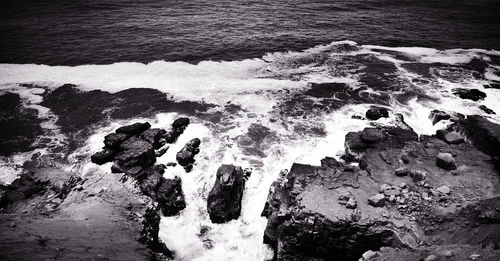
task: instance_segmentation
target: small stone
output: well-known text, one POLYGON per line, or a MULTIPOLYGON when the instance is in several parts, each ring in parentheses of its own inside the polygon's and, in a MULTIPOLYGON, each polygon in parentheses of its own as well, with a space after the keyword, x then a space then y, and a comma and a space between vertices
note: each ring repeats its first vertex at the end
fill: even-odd
POLYGON ((369 205, 376 207, 383 207, 385 204, 385 196, 382 194, 378 194, 374 196, 373 196, 370 198, 368 200, 369 205))
POLYGON ((386 184, 382 184, 381 186, 380 184, 380 192, 383 192, 392 188, 390 185, 386 184))
POLYGON ((395 195, 390 195, 388 201, 391 203, 395 203, 396 202, 396 198, 395 195))
POLYGON ((401 159, 404 164, 408 164, 410 160, 409 159, 407 155, 403 155, 402 154, 401 159))
POLYGON ((386 196, 390 196, 392 195, 396 196, 400 195, 401 192, 399 188, 390 188, 392 189, 385 190, 384 193, 386 196))
POLYGON ((446 195, 450 193, 450 188, 448 186, 444 185, 436 189, 439 192, 443 194, 447 194, 446 195))
POLYGON ((357 207, 357 203, 355 199, 351 198, 347 201, 346 206, 346 208, 351 209, 355 209, 357 207))
POLYGON ((469 256, 469 259, 473 260, 477 260, 480 256, 479 254, 473 254, 469 256))
POLYGON ((401 177, 406 176, 410 174, 410 171, 406 168, 400 168, 396 170, 395 173, 396 176, 401 177))
POLYGON ((349 200, 351 195, 350 194, 349 192, 345 192, 341 194, 338 199, 341 201, 347 201, 349 200))
POLYGON ((404 182, 403 182, 399 184, 399 187, 403 189, 407 187, 407 184, 404 182))
POLYGON ((444 134, 444 139, 447 143, 452 144, 459 144, 464 142, 464 140, 462 136, 459 133, 455 132, 450 132, 445 135, 444 134))
POLYGON ((455 254, 450 250, 449 250, 445 252, 444 255, 444 256, 449 257, 451 257, 455 254))
POLYGON ((363 253, 361 260, 364 261, 371 260, 375 258, 376 257, 378 257, 378 253, 374 251, 370 250, 366 251, 368 252, 363 253))
POLYGON ((436 255, 432 254, 428 256, 423 260, 426 261, 433 261, 438 260, 438 257, 436 255))
POLYGON ((455 160, 452 155, 453 154, 447 153, 439 153, 436 157, 436 164, 437 166, 446 170, 453 170, 457 169, 457 166, 455 160))

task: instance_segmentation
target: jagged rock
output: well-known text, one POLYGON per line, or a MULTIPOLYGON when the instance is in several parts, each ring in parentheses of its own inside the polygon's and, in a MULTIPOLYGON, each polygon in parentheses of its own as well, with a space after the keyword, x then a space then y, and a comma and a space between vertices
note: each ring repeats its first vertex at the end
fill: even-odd
POLYGON ((431 119, 433 125, 434 125, 438 122, 442 120, 446 120, 451 118, 451 116, 445 112, 443 111, 438 110, 434 110, 430 112, 429 119, 431 119))
POLYGON ((143 122, 145 123, 136 123, 118 128, 115 132, 119 134, 139 135, 141 133, 145 131, 151 127, 151 125, 147 122, 143 122))
POLYGON ((116 149, 119 148, 119 145, 129 138, 131 136, 130 134, 122 133, 111 133, 107 135, 106 134, 104 141, 105 146, 107 147, 116 149))
POLYGON ((444 139, 447 143, 452 144, 459 144, 464 142, 464 140, 462 136, 459 133, 455 132, 450 132, 444 135, 444 139))
POLYGON ((381 207, 385 206, 385 198, 384 194, 377 194, 377 195, 370 197, 368 200, 369 205, 376 207, 381 207))
POLYGON ((199 148, 198 148, 201 142, 198 138, 194 138, 185 144, 185 145, 176 155, 176 159, 178 163, 182 166, 186 167, 195 162, 194 157, 195 155, 199 153, 199 148))
POLYGON ((483 100, 486 96, 487 95, 483 92, 477 89, 471 89, 457 88, 453 90, 453 94, 454 94, 458 96, 463 99, 467 99, 475 101, 483 100))
POLYGON ((492 156, 497 162, 500 160, 500 128, 498 124, 493 123, 482 117, 478 115, 472 115, 464 119, 460 120, 458 124, 455 128, 461 133, 469 139, 478 149, 487 154, 492 156))
POLYGON ((142 222, 143 227, 141 232, 141 236, 139 239, 140 242, 146 245, 153 251, 158 253, 162 253, 171 258, 173 257, 172 252, 168 248, 159 238, 159 228, 161 217, 157 209, 152 207, 147 209, 142 222))
POLYGON ((115 150, 109 148, 105 148, 100 151, 96 153, 91 156, 91 162, 92 162, 99 165, 105 164, 105 163, 113 161, 114 158, 117 153, 115 150))
POLYGON ((447 153, 439 153, 436 157, 436 164, 437 166, 447 170, 453 170, 457 168, 457 166, 455 160, 452 155, 453 154, 447 153))
POLYGON ((186 207, 184 196, 182 190, 182 186, 181 179, 177 176, 173 179, 166 179, 162 177, 161 183, 158 189, 156 199, 161 210, 163 215, 167 216, 171 216, 176 215, 182 210, 186 207))
POLYGON ((349 198, 349 199, 346 203, 346 208, 350 209, 354 209, 357 208, 357 203, 355 199, 353 198, 349 198))
POLYGON ((480 109, 486 113, 489 114, 496 114, 495 112, 486 106, 484 105, 480 105, 479 108, 480 109))
POLYGON ((241 209, 241 201, 243 194, 245 182, 244 173, 241 167, 230 165, 222 165, 217 171, 215 184, 209 193, 207 201, 208 212, 211 220, 215 223, 223 223, 233 219, 237 219, 240 215, 241 209))
POLYGON ((120 150, 115 157, 115 162, 122 170, 127 170, 135 166, 147 167, 151 166, 155 163, 156 159, 154 150, 151 144, 139 138, 135 137, 131 137, 120 145, 120 150))
POLYGON ((360 260, 363 261, 367 261, 372 260, 380 255, 376 252, 371 250, 366 251, 368 252, 363 253, 363 254, 360 260))
POLYGON ((385 117, 383 118, 388 118, 389 116, 388 110, 386 108, 378 107, 373 107, 366 111, 366 118, 370 120, 377 120, 380 118, 385 117))
POLYGON ((145 130, 145 131, 141 133, 139 137, 144 140, 148 142, 152 145, 154 149, 158 149, 164 145, 159 141, 162 139, 166 132, 165 130, 156 128, 152 128, 152 129, 145 130))
POLYGON ((177 139, 184 131, 187 127, 191 121, 187 118, 177 118, 172 124, 172 129, 166 132, 163 137, 166 141, 168 143, 174 143, 177 139))

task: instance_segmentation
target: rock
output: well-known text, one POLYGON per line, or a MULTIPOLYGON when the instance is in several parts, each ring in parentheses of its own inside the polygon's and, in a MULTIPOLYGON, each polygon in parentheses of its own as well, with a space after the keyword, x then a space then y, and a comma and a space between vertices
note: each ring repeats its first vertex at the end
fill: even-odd
POLYGON ((173 179, 166 179, 162 177, 161 183, 158 189, 156 199, 161 210, 163 215, 168 216, 173 216, 178 214, 182 210, 186 207, 184 196, 182 190, 182 186, 181 179, 177 176, 173 179))
POLYGON ((141 232, 141 236, 138 241, 146 245, 153 251, 159 253, 163 253, 169 257, 173 257, 173 255, 166 245, 160 240, 159 235, 159 229, 161 217, 158 210, 152 207, 146 210, 142 223, 143 227, 141 232))
POLYGON ((141 133, 139 137, 144 140, 152 144, 152 145, 154 149, 158 149, 164 145, 159 141, 162 139, 166 132, 165 130, 156 128, 152 128, 152 129, 145 130, 145 131, 141 133))
POLYGON ((407 168, 400 168, 396 170, 395 173, 396 176, 401 177, 407 176, 411 173, 410 172, 407 168))
POLYGON ((118 128, 115 132, 118 134, 125 134, 134 135, 138 135, 151 127, 151 125, 147 122, 143 122, 145 123, 136 123, 118 128))
POLYGON ((448 170, 453 170, 457 169, 457 166, 455 160, 452 155, 453 154, 447 153, 439 153, 436 157, 436 165, 441 168, 448 170))
POLYGON ((486 94, 483 92, 477 89, 469 89, 461 88, 457 88, 453 90, 453 94, 454 94, 458 96, 463 99, 467 99, 475 101, 482 100, 486 97, 486 94))
POLYGON ((174 162, 169 162, 165 165, 168 167, 170 166, 174 167, 178 164, 174 162))
POLYGON ((426 261, 435 261, 439 259, 436 255, 432 254, 428 256, 423 260, 426 261))
POLYGON ((160 157, 162 156, 168 151, 169 147, 168 146, 159 150, 155 151, 155 155, 156 157, 160 157))
POLYGON ((413 181, 415 182, 419 182, 425 180, 427 176, 427 173, 425 171, 419 170, 411 170, 410 172, 410 176, 411 176, 413 181))
POLYGON ((217 171, 215 183, 207 198, 207 207, 210 218, 213 223, 224 223, 232 219, 236 219, 240 216, 241 208, 241 201, 245 185, 244 172, 241 167, 230 165, 222 165, 217 171))
POLYGON ((127 170, 135 166, 147 167, 151 166, 156 162, 156 158, 154 150, 151 144, 139 138, 135 137, 131 137, 120 145, 120 150, 115 157, 115 163, 120 169, 127 170))
POLYGON ((459 121, 456 129, 470 140, 473 145, 486 154, 491 155, 500 167, 500 125, 493 123, 482 117, 478 115, 473 115, 459 121))
POLYGON ((483 86, 485 89, 490 88, 496 89, 500 89, 500 83, 498 82, 493 82, 495 83, 488 84, 483 86))
POLYGON ((447 143, 452 144, 459 144, 464 142, 464 140, 462 136, 459 133, 455 132, 450 132, 444 135, 444 139, 447 143))
POLYGON ((366 111, 366 118, 370 120, 377 120, 380 118, 385 117, 383 118, 388 118, 389 116, 388 110, 386 108, 378 107, 373 107, 366 111))
POLYGON ((484 111, 485 113, 490 114, 496 114, 495 112, 486 106, 484 105, 480 105, 479 108, 480 109, 484 111))
POLYGON ((91 156, 91 162, 92 162, 99 165, 105 164, 105 163, 113 161, 117 153, 115 150, 109 148, 105 148, 100 151, 96 153, 91 156))
POLYGON ((8 205, 9 199, 8 200, 6 189, 2 187, 1 183, 0 186, 0 210, 4 208, 8 205))
POLYGON ((442 120, 446 120, 451 118, 451 116, 445 112, 443 111, 438 110, 434 110, 430 112, 429 119, 431 119, 433 125, 434 125, 438 122, 442 120))
POLYGON ((194 157, 199 151, 200 140, 198 138, 194 138, 185 144, 185 145, 176 155, 176 159, 179 164, 184 167, 195 162, 194 157))
POLYGON ((384 140, 386 137, 385 131, 383 129, 379 128, 365 128, 362 132, 361 137, 362 141, 366 143, 373 143, 384 140))
POLYGON ((480 255, 478 254, 471 254, 469 257, 470 260, 475 260, 479 259, 480 255))
POLYGON ((372 260, 380 255, 376 252, 371 250, 366 251, 368 252, 363 253, 363 254, 360 260, 363 261, 367 261, 372 260))
POLYGON ((104 141, 105 146, 111 148, 117 149, 121 143, 122 143, 130 137, 131 135, 123 133, 111 133, 107 135, 106 134, 104 141))
POLYGON ((450 188, 448 186, 444 185, 439 187, 436 190, 441 193, 446 195, 450 193, 450 188))
POLYGON ((187 118, 177 118, 172 124, 172 129, 166 132, 163 137, 166 141, 168 143, 174 143, 177 139, 184 131, 187 127, 191 121, 187 118))
POLYGON ((373 206, 374 207, 381 207, 385 206, 385 198, 384 194, 377 194, 377 195, 370 197, 368 200, 369 205, 373 206))
POLYGON ((389 185, 384 183, 385 184, 380 185, 380 192, 386 192, 384 191, 389 190, 393 188, 389 185))
POLYGON ((357 207, 357 203, 355 199, 353 198, 349 198, 349 199, 346 204, 346 208, 351 209, 355 209, 357 207))

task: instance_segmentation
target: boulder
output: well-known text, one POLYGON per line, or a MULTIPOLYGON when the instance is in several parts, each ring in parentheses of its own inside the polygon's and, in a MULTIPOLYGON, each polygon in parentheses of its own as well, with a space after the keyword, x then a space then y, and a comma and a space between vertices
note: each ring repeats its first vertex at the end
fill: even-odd
POLYGON ((395 175, 399 177, 407 176, 411 173, 410 172, 407 168, 400 168, 395 171, 395 175))
POLYGON ((177 118, 172 124, 172 128, 164 134, 163 138, 165 139, 167 143, 174 143, 177 139, 184 131, 187 127, 191 121, 187 118, 177 118))
POLYGON ((471 142, 476 147, 483 152, 492 156, 498 160, 500 157, 500 125, 495 123, 491 122, 483 117, 478 115, 471 115, 466 118, 459 121, 456 127, 457 131, 467 137, 471 142))
POLYGON ((457 95, 458 96, 463 99, 467 99, 475 101, 483 100, 486 96, 487 95, 483 92, 477 89, 469 89, 461 88, 457 88, 453 90, 453 94, 457 95))
POLYGON ((368 199, 368 204, 374 207, 381 207, 385 206, 385 198, 384 194, 376 194, 368 199))
POLYGON ((131 136, 130 134, 122 133, 111 133, 107 135, 106 135, 104 139, 104 143, 106 147, 117 149, 121 143, 122 143, 126 140, 131 136))
POLYGON ((154 149, 158 149, 164 145, 161 141, 166 132, 165 130, 157 128, 151 128, 153 129, 148 129, 143 132, 138 137, 148 142, 152 145, 154 149))
POLYGON ((150 123, 146 122, 142 123, 136 123, 129 125, 123 126, 119 128, 115 131, 117 133, 133 135, 138 135, 151 127, 150 123))
POLYGON ((195 155, 199 153, 199 146, 201 142, 199 138, 194 138, 185 144, 185 145, 176 155, 176 159, 179 164, 184 167, 186 167, 195 162, 194 157, 195 155))
POLYGON ((480 105, 479 108, 480 109, 486 113, 489 114, 496 114, 495 112, 486 106, 484 105, 480 105))
POLYGON ((366 118, 370 120, 377 120, 382 117, 387 118, 389 117, 389 114, 387 109, 382 107, 373 107, 369 109, 368 109, 366 113, 366 118))
POLYGON ((153 165, 156 161, 155 152, 151 144, 139 138, 135 137, 131 137, 120 145, 120 151, 116 154, 115 159, 116 164, 122 169, 127 170, 135 166, 148 167, 153 165))
POLYGON ((168 216, 173 216, 178 214, 182 210, 186 207, 186 205, 182 189, 182 184, 180 178, 176 176, 174 179, 166 179, 162 177, 161 183, 158 188, 156 199, 161 210, 163 215, 168 216))
POLYGON ((217 171, 215 184, 209 193, 207 201, 207 205, 209 216, 213 223, 224 223, 232 219, 236 219, 240 216, 241 208, 241 204, 245 183, 244 172, 242 168, 234 165, 221 165, 217 171))
POLYGON ((386 135, 384 129, 380 128, 365 128, 362 132, 361 136, 361 140, 366 143, 374 143, 385 139, 386 137, 386 135))
POLYGON ((441 168, 448 170, 453 170, 457 169, 457 166, 455 160, 452 155, 453 154, 447 153, 439 153, 436 157, 436 165, 441 168))
POLYGON ((438 110, 434 110, 430 112, 429 119, 431 119, 433 125, 434 125, 438 122, 442 120, 446 120, 451 118, 451 116, 445 112, 443 111, 438 110))
POLYGON ((450 193, 450 188, 448 186, 444 185, 439 187, 436 190, 441 193, 447 195, 450 193))
POLYGON ((444 139, 447 143, 452 144, 459 144, 464 142, 464 141, 463 137, 458 133, 453 131, 444 135, 444 139))
POLYGON ((410 174, 410 176, 414 182, 417 182, 425 180, 427 177, 427 173, 425 171, 421 170, 411 170, 409 174, 410 174))
POLYGON ((105 163, 113 161, 114 158, 117 153, 114 149, 106 148, 105 148, 100 151, 96 153, 91 156, 91 162, 92 162, 99 165, 105 164, 105 163))

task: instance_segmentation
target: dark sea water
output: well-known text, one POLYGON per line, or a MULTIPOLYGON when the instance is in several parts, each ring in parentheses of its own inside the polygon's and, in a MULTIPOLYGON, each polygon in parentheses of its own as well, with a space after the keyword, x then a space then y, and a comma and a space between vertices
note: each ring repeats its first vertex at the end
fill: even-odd
POLYGON ((269 52, 306 49, 321 44, 342 40, 351 40, 361 44, 371 44, 387 46, 418 46, 442 49, 465 48, 500 49, 500 0, 321 0, 261 0, 253 1, 233 0, 229 1, 215 0, 111 0, 107 1, 93 0, 69 0, 39 1, 17 0, 13 1, 2 1, 0 8, 0 63, 31 63, 57 65, 104 64, 125 61, 149 62, 159 60, 197 62, 204 60, 238 60, 257 57, 269 52))

